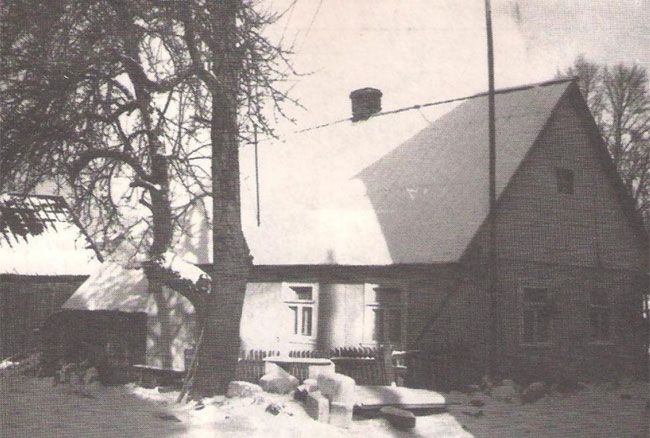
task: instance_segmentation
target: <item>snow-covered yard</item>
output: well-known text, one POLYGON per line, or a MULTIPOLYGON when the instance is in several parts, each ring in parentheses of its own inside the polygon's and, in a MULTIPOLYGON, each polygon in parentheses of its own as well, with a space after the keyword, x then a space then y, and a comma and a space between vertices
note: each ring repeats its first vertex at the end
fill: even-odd
POLYGON ((305 414, 301 404, 287 396, 264 394, 250 398, 230 399, 219 397, 207 400, 201 410, 194 403, 179 405, 174 404, 177 392, 160 393, 155 389, 145 389, 130 385, 113 387, 91 386, 81 391, 70 385, 52 386, 52 379, 27 377, 7 370, 0 370, 0 437, 150 437, 161 438, 184 437, 337 437, 364 436, 370 438, 401 436, 470 438, 495 437, 648 437, 648 384, 627 382, 618 386, 610 384, 592 385, 574 394, 548 396, 533 404, 507 403, 485 395, 447 394, 450 405, 448 413, 418 417, 416 428, 409 432, 397 431, 381 418, 355 420, 351 429, 341 429, 314 421, 305 414), (270 402, 282 406, 281 412, 275 416, 265 411, 270 402), (481 408, 469 405, 472 399, 479 399, 485 403, 481 408))

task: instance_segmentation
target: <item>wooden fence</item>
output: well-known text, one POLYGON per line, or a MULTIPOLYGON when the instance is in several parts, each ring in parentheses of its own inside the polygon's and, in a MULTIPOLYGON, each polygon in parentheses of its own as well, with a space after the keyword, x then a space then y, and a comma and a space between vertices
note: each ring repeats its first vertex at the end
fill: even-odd
POLYGON ((352 377, 360 385, 390 385, 394 380, 394 376, 392 358, 392 352, 390 349, 360 348, 340 348, 333 350, 330 359, 334 362, 337 372, 352 377))
MULTIPOLYGON (((328 358, 334 363, 337 372, 352 377, 359 385, 390 385, 395 379, 394 369, 391 350, 382 348, 362 348, 350 347, 348 348, 339 348, 328 351, 314 351, 298 350, 290 351, 288 356, 295 358, 328 358)), ((251 350, 241 352, 237 372, 237 379, 257 383, 264 374, 264 358, 281 355, 276 351, 251 350)), ((302 381, 308 377, 308 365, 297 363, 285 365, 287 371, 302 381)))
POLYGON ((275 351, 251 350, 249 351, 241 351, 236 373, 236 379, 242 381, 257 383, 264 374, 265 365, 264 358, 274 356, 280 356, 280 352, 275 351))

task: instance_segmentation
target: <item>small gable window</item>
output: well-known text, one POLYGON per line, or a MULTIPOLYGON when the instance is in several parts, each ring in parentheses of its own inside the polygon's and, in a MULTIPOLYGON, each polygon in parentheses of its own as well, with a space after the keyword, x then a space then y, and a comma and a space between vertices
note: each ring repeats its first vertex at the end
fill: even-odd
POLYGON ((550 343, 551 339, 551 328, 552 306, 548 289, 544 288, 535 288, 523 287, 522 311, 522 342, 525 344, 543 344, 550 343))
POLYGON ((556 168, 556 175, 557 187, 558 193, 563 194, 574 194, 574 173, 572 170, 564 168, 556 168))
POLYGON ((607 294, 601 290, 596 290, 591 292, 590 297, 589 316, 592 342, 606 342, 610 340, 610 309, 607 294))

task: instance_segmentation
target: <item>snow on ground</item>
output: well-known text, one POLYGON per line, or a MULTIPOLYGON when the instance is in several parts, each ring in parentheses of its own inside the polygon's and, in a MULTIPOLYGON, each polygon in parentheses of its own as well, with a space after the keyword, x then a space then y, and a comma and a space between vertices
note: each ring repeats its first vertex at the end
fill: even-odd
POLYGON ((617 387, 610 385, 591 385, 579 392, 569 395, 548 396, 534 404, 525 405, 497 401, 485 395, 471 396, 459 393, 448 394, 450 408, 448 413, 418 417, 416 428, 409 432, 396 431, 383 419, 357 419, 348 430, 316 422, 306 415, 300 403, 287 396, 264 394, 252 398, 232 399, 217 397, 205 401, 205 407, 197 411, 194 403, 179 405, 174 403, 177 392, 160 393, 155 389, 146 389, 131 385, 112 387, 95 386, 81 391, 70 385, 52 386, 52 379, 27 377, 5 370, 0 375, 0 437, 146 437, 165 438, 198 437, 334 437, 446 437, 450 438, 517 437, 648 437, 648 383, 627 383, 617 387), (284 406, 276 417, 264 411, 271 402, 284 406), (479 408, 468 405, 471 398, 481 398, 486 404, 479 408), (475 417, 467 414, 476 414, 480 409, 485 415, 475 417))

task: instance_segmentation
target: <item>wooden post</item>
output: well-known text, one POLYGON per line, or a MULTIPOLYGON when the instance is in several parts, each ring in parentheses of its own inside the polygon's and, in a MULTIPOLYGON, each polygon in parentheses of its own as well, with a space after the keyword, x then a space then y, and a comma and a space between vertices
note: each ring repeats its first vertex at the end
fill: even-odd
POLYGON ((382 365, 385 371, 385 373, 387 384, 391 385, 395 380, 395 376, 393 364, 392 353, 392 346, 382 346, 379 351, 378 358, 382 361, 382 365))

